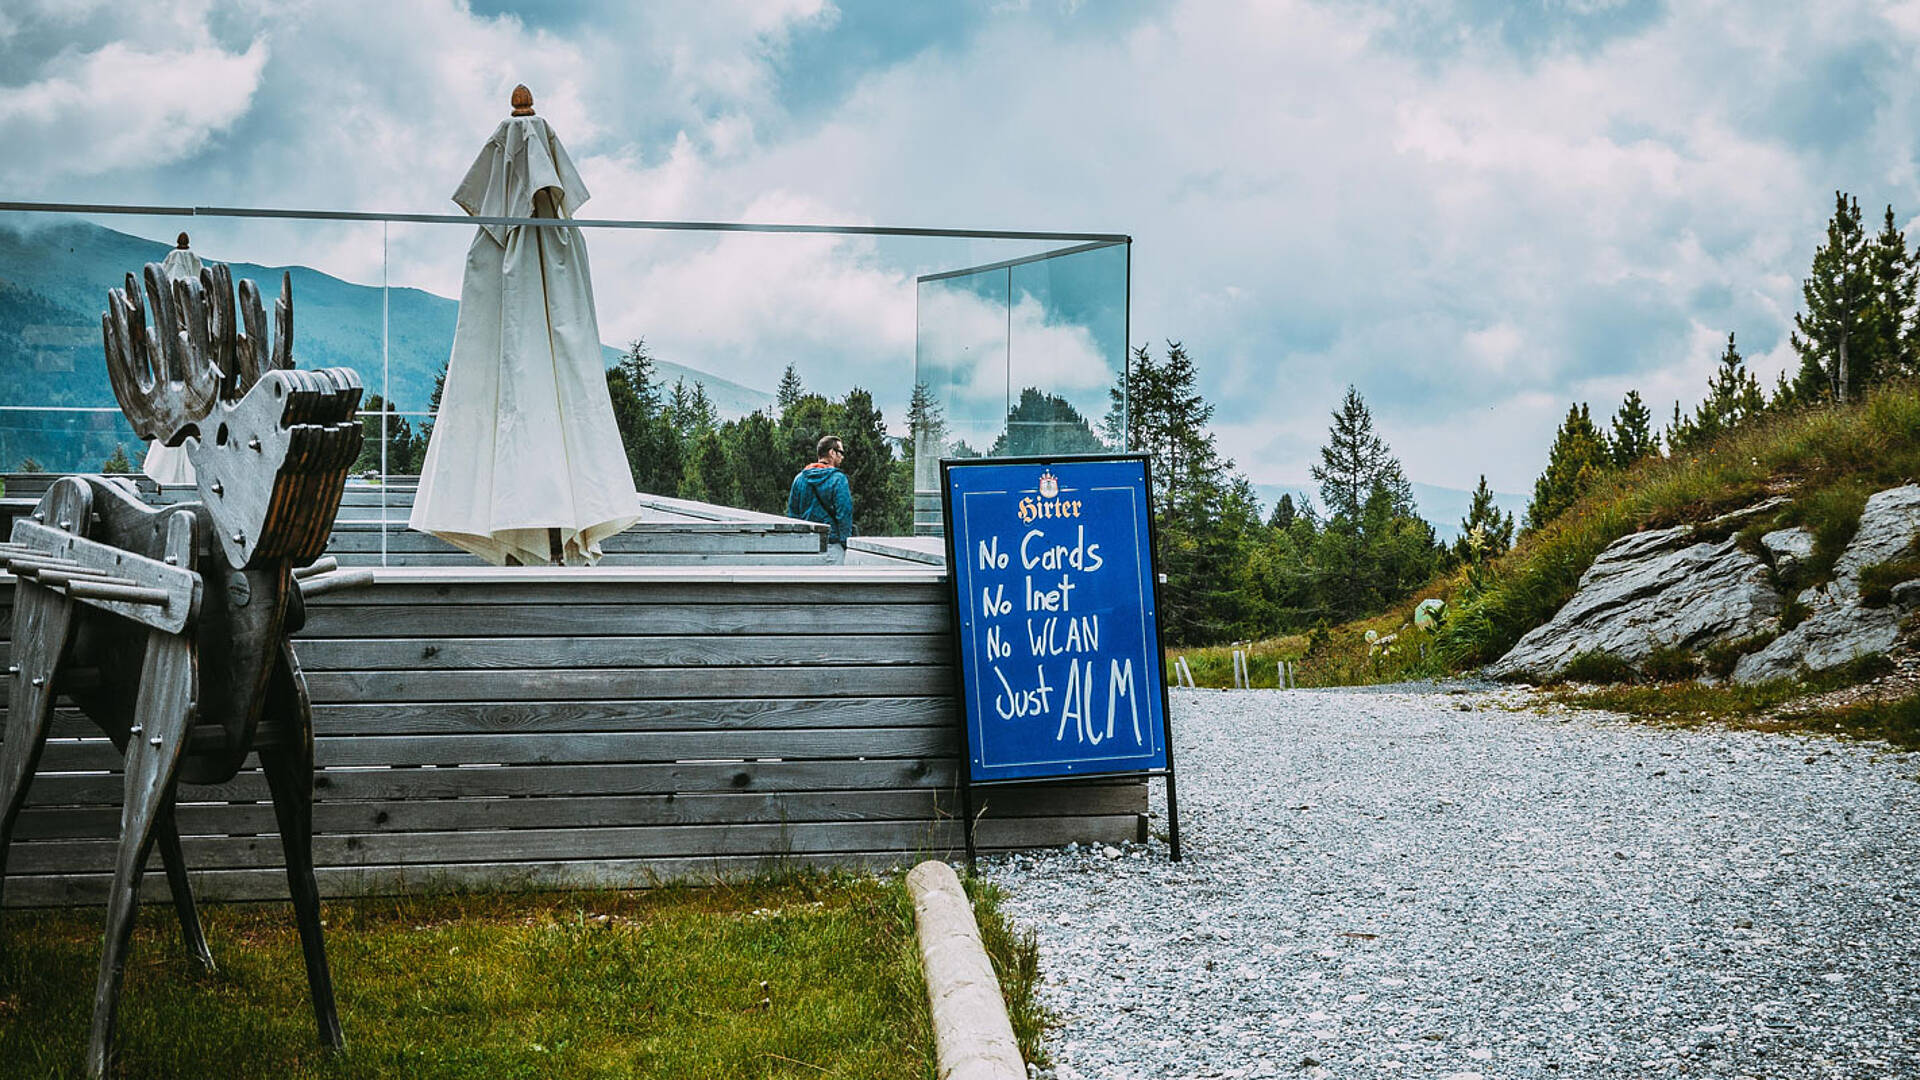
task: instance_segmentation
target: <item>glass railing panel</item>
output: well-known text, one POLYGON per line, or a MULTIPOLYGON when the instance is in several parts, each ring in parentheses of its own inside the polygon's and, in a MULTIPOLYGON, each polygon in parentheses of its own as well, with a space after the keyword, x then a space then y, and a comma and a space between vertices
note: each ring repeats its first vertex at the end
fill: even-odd
POLYGON ((1050 255, 1010 266, 1008 350, 1012 389, 1005 444, 990 451, 995 456, 1074 454, 1124 449, 1124 385, 1127 326, 1127 246, 1119 243, 1050 255))
MULTIPOLYGON (((778 440, 777 467, 732 470, 724 489, 690 488, 683 460, 655 470, 644 438, 620 432, 641 490, 770 512, 782 510, 792 458, 828 428, 851 422, 852 390, 865 391, 858 413, 885 433, 863 477, 860 499, 900 500, 905 522, 921 517, 903 505, 935 489, 938 459, 951 455, 1072 452, 1097 448, 1125 351, 1125 248, 1030 237, 587 227, 582 229, 590 262, 604 363, 618 375, 635 342, 644 342, 655 397, 663 407, 698 386, 716 425, 727 426, 727 454, 741 454, 740 426, 765 425, 754 437, 778 440), (809 399, 787 410, 777 396, 790 365, 809 399)), ((292 274, 297 364, 354 368, 367 391, 362 413, 368 437, 343 514, 368 527, 400 528, 432 433, 435 388, 451 353, 468 250, 477 232, 472 222, 292 219, 246 214, 152 215, 0 211, 0 469, 29 467, 61 472, 140 467, 146 449, 122 416, 106 376, 99 324, 108 289, 167 253, 183 231, 202 260, 228 262, 236 278, 255 279, 271 308, 284 269, 292 274)), ((679 454, 695 453, 684 431, 679 454)))
POLYGON ((993 456, 998 457, 1088 453, 1124 449, 1128 250, 1124 242, 1072 245, 920 276, 916 325, 916 385, 922 397, 911 436, 915 446, 915 528, 930 534, 941 530, 938 466, 941 457, 993 456))

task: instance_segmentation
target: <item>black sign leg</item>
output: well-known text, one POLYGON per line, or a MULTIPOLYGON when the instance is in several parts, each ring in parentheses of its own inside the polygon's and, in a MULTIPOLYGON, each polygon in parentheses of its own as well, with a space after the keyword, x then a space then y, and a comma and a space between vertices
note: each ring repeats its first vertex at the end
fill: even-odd
POLYGON ((1170 770, 1165 774, 1169 825, 1170 859, 1175 861, 1182 859, 1176 786, 1174 773, 1170 770))
POLYGON ((960 782, 962 821, 968 876, 974 876, 976 867, 976 854, 974 834, 973 808, 971 794, 971 786, 964 777, 960 782))

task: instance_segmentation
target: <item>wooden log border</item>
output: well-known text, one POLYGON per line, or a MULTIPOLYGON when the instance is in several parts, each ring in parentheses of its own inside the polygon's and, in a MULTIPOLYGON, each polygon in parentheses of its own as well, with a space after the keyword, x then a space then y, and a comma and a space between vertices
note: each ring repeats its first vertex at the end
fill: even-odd
MULTIPOLYGON (((892 867, 956 855, 963 847, 957 788, 960 746, 943 581, 939 570, 761 566, 564 569, 397 568, 374 571, 374 584, 315 599, 296 645, 313 694, 318 764, 315 851, 322 892, 336 897, 448 888, 600 888, 741 876, 794 866, 892 867)), ((61 708, 15 838, 5 896, 9 906, 95 905, 104 899, 119 820, 120 757, 82 716, 61 708)), ((179 822, 197 893, 210 900, 284 898, 281 852, 263 776, 252 766, 222 786, 182 786, 179 822)), ((1137 839, 1145 824, 1145 784, 1124 780, 1073 786, 997 787, 988 792, 976 838, 987 851, 1137 839)), ((12 581, 0 574, 0 664, 11 654, 12 581)), ((143 892, 149 902, 166 899, 158 880, 143 892)), ((0 740, 6 736, 4 682, 0 681, 0 740)))

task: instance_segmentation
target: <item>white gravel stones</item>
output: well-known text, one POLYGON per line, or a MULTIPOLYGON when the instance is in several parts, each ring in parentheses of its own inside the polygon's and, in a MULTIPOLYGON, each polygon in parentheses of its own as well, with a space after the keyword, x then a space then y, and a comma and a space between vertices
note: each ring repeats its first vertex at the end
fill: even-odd
MULTIPOLYGON (((1179 1077, 1397 1078, 1722 1077, 1920 1077, 1920 757, 1873 745, 1724 731, 1671 731, 1597 714, 1531 710, 1525 690, 1394 688, 1359 691, 1175 691, 1174 728, 1186 861, 1168 862, 1164 842, 984 858, 980 872, 1006 889, 1008 914, 1039 933, 1047 1003, 1066 1020, 1051 1042, 1058 1080, 1143 1080, 1179 1077)), ((1164 807, 1155 784, 1155 832, 1165 832, 1164 807)))

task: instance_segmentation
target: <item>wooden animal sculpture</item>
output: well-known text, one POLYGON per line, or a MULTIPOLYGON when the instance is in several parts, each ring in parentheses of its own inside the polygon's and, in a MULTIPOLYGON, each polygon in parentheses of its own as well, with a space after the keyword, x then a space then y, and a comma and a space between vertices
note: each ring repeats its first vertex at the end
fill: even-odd
MULTIPOLYGON (((352 370, 293 371, 291 281, 284 276, 270 349, 259 293, 250 281, 240 282, 238 311, 227 266, 210 264, 196 281, 170 281, 151 263, 144 268, 152 331, 134 279, 110 293, 102 323, 108 373, 124 413, 140 436, 188 446, 201 501, 154 508, 116 481, 97 476, 62 477, 0 547, 0 566, 17 576, 7 729, 0 745, 0 887, 11 834, 47 735, 56 693, 68 696, 125 754, 125 797, 86 1062, 88 1076, 101 1077, 110 1059, 117 1002, 144 866, 157 842, 189 954, 203 966, 212 964, 195 912, 173 814, 176 782, 220 783, 236 775, 249 751, 256 751, 271 792, 322 1043, 342 1045, 322 934, 310 843, 314 769, 310 705, 288 637, 303 622, 302 587, 295 574, 320 556, 363 437, 356 413, 362 386, 352 370)), ((367 577, 324 573, 308 579, 308 595, 367 577)))

